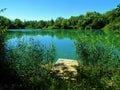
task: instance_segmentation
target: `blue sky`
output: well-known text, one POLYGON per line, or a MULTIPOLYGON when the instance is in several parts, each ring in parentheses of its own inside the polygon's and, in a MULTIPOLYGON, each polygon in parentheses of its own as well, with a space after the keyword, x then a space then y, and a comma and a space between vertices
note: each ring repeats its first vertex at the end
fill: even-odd
POLYGON ((89 11, 96 11, 102 13, 103 13, 109 10, 116 8, 117 6, 120 2, 120 0, 0 0, 0 9, 5 8, 7 8, 6 12, 0 13, 0 15, 10 18, 11 20, 15 20, 13 19, 18 18, 22 20, 45 20, 56 19, 58 17, 68 18, 72 16, 77 16, 83 14, 84 14, 89 11))

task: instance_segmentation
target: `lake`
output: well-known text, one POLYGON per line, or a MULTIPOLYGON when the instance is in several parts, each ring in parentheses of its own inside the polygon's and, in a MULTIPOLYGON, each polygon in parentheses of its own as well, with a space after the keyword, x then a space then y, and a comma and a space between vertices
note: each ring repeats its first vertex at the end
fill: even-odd
POLYGON ((74 30, 74 32, 70 30, 30 30, 26 29, 28 30, 22 29, 13 29, 15 30, 10 29, 7 35, 7 47, 11 48, 16 47, 19 43, 20 41, 29 42, 30 42, 31 38, 32 39, 35 41, 31 43, 38 43, 42 44, 47 47, 52 44, 54 44, 54 45, 56 49, 56 61, 59 58, 72 59, 76 59, 76 52, 74 43, 76 40, 74 36, 75 32, 74 30))
MULTIPOLYGON (((17 52, 12 52, 15 55, 17 53, 19 54, 19 52, 23 53, 28 57, 32 59, 31 56, 36 56, 37 53, 33 53, 29 55, 26 54, 29 52, 26 52, 34 46, 39 46, 43 45, 47 53, 48 52, 49 52, 48 48, 50 48, 53 44, 55 48, 55 61, 59 59, 59 58, 70 59, 76 59, 83 60, 83 62, 88 63, 93 63, 98 61, 99 60, 107 60, 107 59, 110 60, 114 61, 116 64, 120 59, 120 43, 119 39, 120 37, 119 33, 113 32, 108 32, 100 30, 87 30, 89 31, 83 30, 79 30, 81 31, 75 30, 48 30, 30 29, 10 29, 7 34, 6 37, 6 46, 10 52, 11 49, 12 51, 16 47, 22 46, 22 48, 17 50, 17 52), (25 49, 24 47, 25 45, 28 47, 26 51, 20 49, 25 49), (77 41, 77 45, 76 43, 77 41), (109 55, 109 59, 108 57, 109 55)), ((16 58, 20 59, 22 57, 19 55, 15 57, 16 58)), ((39 61, 39 57, 40 52, 37 57, 38 59, 39 61)), ((22 59, 23 59, 26 57, 24 56, 22 59)), ((36 48, 40 49, 39 47, 36 48)), ((47 57, 46 55, 45 57, 47 57)))

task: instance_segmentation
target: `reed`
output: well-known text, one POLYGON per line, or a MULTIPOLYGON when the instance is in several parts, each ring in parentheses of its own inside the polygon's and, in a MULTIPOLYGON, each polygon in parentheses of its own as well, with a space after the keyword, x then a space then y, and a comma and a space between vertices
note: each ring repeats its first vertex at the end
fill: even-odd
MULTIPOLYGON (((68 73, 71 78, 67 80, 61 79, 58 75, 57 77, 57 72, 51 72, 51 69, 53 65, 55 57, 56 51, 55 47, 52 43, 48 48, 40 43, 35 43, 33 39, 31 37, 30 42, 24 42, 24 40, 20 41, 19 42, 15 47, 5 47, 4 49, 6 53, 2 54, 6 57, 4 59, 9 67, 6 68, 8 69, 0 69, 4 75, 3 80, 4 81, 6 80, 6 82, 2 82, 0 84, 0 89, 15 90, 19 90, 23 89, 30 90, 58 90, 56 89, 63 90, 112 90, 119 90, 120 88, 120 50, 118 38, 120 38, 119 34, 115 32, 93 32, 92 30, 88 31, 84 31, 80 31, 76 33, 80 36, 75 42, 76 52, 79 60, 83 63, 76 67, 77 72, 78 72, 76 76, 74 76, 74 81, 70 79, 73 78, 70 73, 68 73), (8 70, 7 73, 6 72, 5 74, 6 70, 8 70), (8 76, 10 76, 9 80, 8 76)), ((1 67, 2 63, 0 66, 1 67)))

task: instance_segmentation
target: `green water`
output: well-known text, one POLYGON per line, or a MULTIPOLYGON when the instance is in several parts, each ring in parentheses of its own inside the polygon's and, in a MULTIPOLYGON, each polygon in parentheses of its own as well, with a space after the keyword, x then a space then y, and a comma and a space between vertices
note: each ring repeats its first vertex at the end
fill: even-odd
POLYGON ((29 46, 35 46, 32 44, 35 44, 39 46, 42 44, 44 47, 45 45, 46 51, 52 44, 54 45, 56 50, 55 59, 56 61, 58 58, 71 59, 75 59, 86 60, 86 62, 93 60, 93 61, 97 60, 108 59, 108 55, 111 60, 120 60, 120 40, 119 42, 120 37, 119 33, 114 32, 110 31, 106 32, 107 31, 97 30, 79 30, 81 31, 75 30, 49 30, 23 29, 16 29, 12 30, 13 29, 9 30, 6 36, 6 44, 7 48, 11 49, 17 46, 21 43, 21 44, 25 44, 29 46), (78 43, 76 46, 76 42, 78 43), (92 59, 96 59, 94 60, 92 59))
POLYGON ((6 44, 7 42, 7 47, 11 48, 16 47, 19 43, 21 41, 30 43, 34 44, 33 43, 41 44, 45 46, 46 48, 49 47, 50 44, 53 44, 55 46, 56 50, 56 61, 59 58, 72 59, 76 59, 76 52, 74 43, 76 40, 76 33, 75 31, 67 30, 68 31, 64 30, 31 30, 25 29, 27 30, 20 29, 12 30, 11 28, 7 34, 7 39, 6 44))

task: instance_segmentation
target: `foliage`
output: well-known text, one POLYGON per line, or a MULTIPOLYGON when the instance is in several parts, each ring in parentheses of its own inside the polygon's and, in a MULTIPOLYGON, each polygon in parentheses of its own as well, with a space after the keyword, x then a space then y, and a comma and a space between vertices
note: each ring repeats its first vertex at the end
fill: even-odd
MULTIPOLYGON (((54 45, 50 45, 50 47, 46 47, 39 43, 40 44, 36 44, 32 38, 31 38, 29 42, 28 44, 28 42, 24 42, 24 40, 19 41, 19 43, 14 48, 14 46, 10 48, 8 47, 6 47, 6 53, 5 57, 7 63, 8 61, 13 70, 11 71, 18 76, 13 76, 16 77, 14 78, 19 77, 20 80, 17 81, 12 88, 16 89, 17 88, 26 88, 26 89, 28 88, 34 90, 34 88, 38 87, 38 84, 40 83, 41 85, 40 84, 39 88, 43 88, 44 87, 44 85, 42 84, 45 81, 44 79, 48 79, 44 77, 48 73, 45 67, 43 66, 54 62, 55 56, 55 49, 54 45), (13 72, 14 71, 16 72, 13 72), (20 83, 17 83, 18 82, 20 83)), ((7 87, 8 88, 4 87, 5 89, 10 88, 9 86, 7 87)), ((13 80, 15 79, 11 80, 11 81, 15 81, 13 80)))
POLYGON ((118 5, 117 8, 112 10, 105 13, 104 16, 107 20, 107 24, 108 23, 104 28, 106 30, 116 30, 120 31, 120 21, 119 23, 120 19, 120 5, 118 5))
MULTIPOLYGON (((1 16, 0 19, 0 73, 1 71, 0 78, 1 76, 0 83, 0 89, 7 90, 19 90, 23 89, 30 90, 55 90, 59 88, 61 90, 96 90, 119 90, 120 88, 120 46, 119 37, 120 39, 119 31, 120 9, 119 5, 117 8, 104 14, 102 14, 95 12, 89 12, 85 14, 87 15, 82 15, 77 17, 73 16, 68 19, 60 18, 60 17, 55 20, 45 21, 24 21, 24 22, 18 19, 17 18, 14 22, 6 18, 1 16), (48 28, 61 29, 90 29, 88 28, 96 29, 100 29, 104 27, 104 29, 117 30, 117 32, 102 31, 83 30, 85 31, 76 32, 75 35, 79 35, 80 37, 76 43, 76 50, 78 57, 82 62, 82 64, 81 64, 77 67, 76 68, 78 72, 76 76, 74 76, 75 80, 71 80, 71 79, 66 80, 59 78, 55 72, 51 72, 52 65, 54 61, 55 57, 55 49, 54 45, 50 45, 49 47, 46 47, 41 44, 36 44, 32 38, 30 39, 30 43, 26 42, 25 43, 23 39, 21 42, 20 40, 18 45, 14 47, 10 48, 5 46, 4 40, 6 28, 48 28)), ((54 35, 54 31, 53 33, 50 33, 50 34, 54 35)), ((71 74, 68 76, 72 77, 71 74)), ((60 38, 62 37, 60 34, 60 38)))
POLYGON ((12 83, 4 85, 1 85, 1 88, 12 90, 26 89, 31 90, 55 90, 59 88, 61 90, 75 90, 73 89, 80 90, 102 90, 100 89, 107 90, 111 90, 109 89, 115 90, 119 90, 120 86, 119 87, 120 81, 120 60, 119 41, 115 41, 119 38, 120 38, 118 33, 114 32, 110 32, 106 31, 107 32, 99 31, 95 31, 87 30, 85 31, 80 31, 75 33, 79 33, 80 37, 76 43, 76 50, 79 57, 77 58, 83 61, 83 63, 76 67, 76 68, 78 72, 74 77, 74 81, 70 79, 74 76, 70 74, 70 73, 67 75, 71 77, 67 80, 65 79, 61 79, 58 75, 57 77, 57 72, 55 72, 51 71, 51 70, 53 66, 53 61, 55 53, 55 48, 53 44, 48 47, 43 46, 41 43, 37 44, 36 44, 32 38, 31 38, 29 42, 24 42, 24 40, 20 40, 17 46, 11 48, 7 47, 6 53, 7 51, 6 60, 11 62, 9 62, 9 66, 10 64, 12 75, 9 71, 10 75, 16 77, 11 79, 12 83), (49 63, 47 62, 50 61, 49 63))
POLYGON ((61 17, 59 17, 55 20, 52 19, 47 21, 40 20, 38 21, 21 21, 20 19, 16 19, 13 21, 1 16, 0 19, 0 21, 3 27, 7 27, 9 29, 23 29, 25 28, 30 29, 34 29, 32 28, 37 29, 78 29, 82 30, 87 29, 97 29, 114 30, 119 30, 120 28, 120 22, 119 24, 120 18, 120 5, 118 5, 116 9, 111 10, 103 14, 97 13, 99 12, 88 12, 84 15, 76 16, 72 16, 68 19, 65 19, 61 17))
MULTIPOLYGON (((75 43, 76 47, 76 52, 78 56, 78 60, 81 60, 83 64, 84 65, 79 66, 77 69, 79 73, 78 74, 78 81, 82 82, 82 85, 80 87, 85 87, 86 85, 91 89, 100 90, 98 89, 106 90, 113 89, 111 90, 116 90, 120 88, 119 84, 120 82, 120 80, 117 78, 120 78, 120 59, 120 51, 119 42, 116 42, 117 38, 117 34, 119 39, 120 38, 119 34, 114 33, 106 32, 102 34, 96 35, 95 32, 89 31, 85 31, 87 32, 82 35, 81 33, 81 35, 77 42, 75 43), (104 34, 104 36, 102 35, 104 34)), ((82 88, 84 89, 86 88, 82 88)))
MULTIPOLYGON (((1 19, 4 17, 0 17, 0 20, 4 23, 0 23, 0 89, 2 90, 6 88, 11 87, 12 88, 13 87, 13 83, 19 83, 21 81, 17 76, 17 73, 16 75, 14 68, 13 70, 13 66, 12 68, 9 61, 6 61, 6 53, 5 42, 5 38, 7 30, 6 27, 7 29, 6 24, 8 23, 3 22, 5 21, 1 19), (18 80, 19 82, 17 82, 18 80)), ((4 11, 6 9, 2 9, 0 12, 4 11)), ((6 22, 10 20, 6 19, 6 22)))

